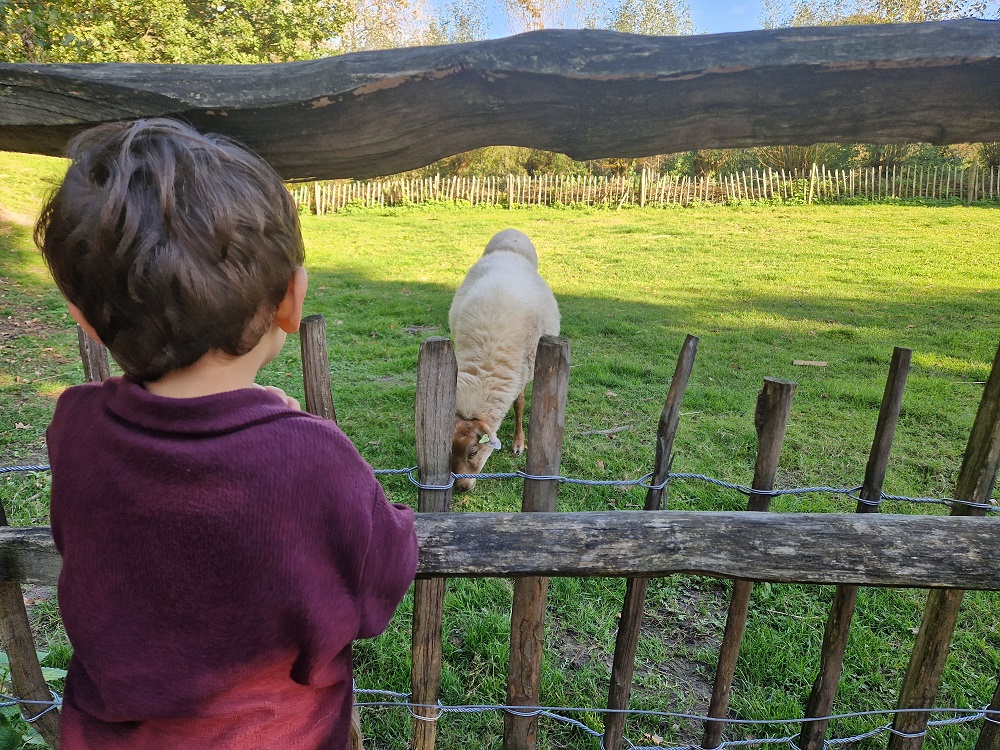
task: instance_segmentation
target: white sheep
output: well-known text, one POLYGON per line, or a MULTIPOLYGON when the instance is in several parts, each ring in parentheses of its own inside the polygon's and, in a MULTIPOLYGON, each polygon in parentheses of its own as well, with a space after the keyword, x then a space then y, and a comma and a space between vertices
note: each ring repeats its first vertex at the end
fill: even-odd
MULTIPOLYGON (((537 345, 541 335, 558 335, 560 322, 558 306, 550 288, 538 273, 538 259, 534 245, 524 233, 514 229, 506 229, 496 234, 488 243, 481 258, 474 264, 457 290, 449 314, 449 322, 458 368, 455 427, 451 460, 452 472, 462 474, 480 473, 489 455, 502 447, 496 432, 513 404, 516 422, 512 448, 515 455, 524 452, 525 440, 522 422, 526 387, 533 377, 537 345)), ((469 491, 475 486, 475 478, 456 479, 455 488, 459 491, 469 491)))

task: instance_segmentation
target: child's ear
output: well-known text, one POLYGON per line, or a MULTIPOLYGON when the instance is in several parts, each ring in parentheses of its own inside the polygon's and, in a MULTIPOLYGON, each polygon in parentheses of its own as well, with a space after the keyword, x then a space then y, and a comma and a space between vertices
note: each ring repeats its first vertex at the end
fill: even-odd
POLYGON ((72 303, 67 301, 68 310, 71 316, 78 325, 82 328, 89 338, 103 346, 103 343, 94 329, 86 319, 81 311, 72 303))
POLYGON ((275 314, 274 322, 286 333, 293 333, 299 329, 308 282, 307 271, 300 266, 295 268, 284 297, 279 304, 275 314))

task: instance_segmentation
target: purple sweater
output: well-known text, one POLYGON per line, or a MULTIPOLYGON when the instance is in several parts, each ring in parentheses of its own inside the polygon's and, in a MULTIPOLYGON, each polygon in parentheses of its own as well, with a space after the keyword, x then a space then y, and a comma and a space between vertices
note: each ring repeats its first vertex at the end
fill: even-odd
POLYGON ((74 652, 66 682, 62 720, 63 750, 341 750, 346 746, 352 701, 351 641, 382 633, 413 578, 418 554, 411 509, 388 503, 371 470, 335 424, 289 408, 264 389, 248 389, 191 399, 156 397, 128 379, 113 378, 103 383, 73 387, 60 396, 47 436, 52 472, 51 525, 63 562, 59 585, 60 609, 74 652))

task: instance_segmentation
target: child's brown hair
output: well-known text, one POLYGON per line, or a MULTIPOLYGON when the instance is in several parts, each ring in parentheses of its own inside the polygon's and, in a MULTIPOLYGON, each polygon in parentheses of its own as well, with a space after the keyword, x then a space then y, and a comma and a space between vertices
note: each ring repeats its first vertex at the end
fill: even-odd
POLYGON ((250 351, 268 329, 295 268, 303 263, 304 250, 296 207, 278 175, 263 160, 225 137, 201 133, 177 120, 160 118, 97 126, 77 136, 69 147, 70 166, 63 182, 45 206, 35 230, 35 238, 60 290, 84 315, 126 374, 140 381, 154 381, 173 370, 191 365, 212 349, 237 357, 250 351))

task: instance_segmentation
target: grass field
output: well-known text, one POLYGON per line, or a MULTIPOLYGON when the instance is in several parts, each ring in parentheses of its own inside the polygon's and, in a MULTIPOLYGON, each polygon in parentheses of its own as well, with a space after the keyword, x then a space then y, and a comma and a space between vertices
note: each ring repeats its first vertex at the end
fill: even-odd
MULTIPOLYGON (((512 225, 530 234, 538 247, 542 273, 554 289, 573 354, 562 474, 593 479, 636 478, 652 468, 654 431, 685 333, 700 337, 699 354, 684 402, 673 469, 749 484, 756 448, 752 409, 765 375, 798 382, 777 485, 860 485, 893 346, 915 351, 885 492, 913 496, 947 496, 952 492, 968 433, 1000 335, 1000 206, 879 205, 742 206, 633 210, 416 208, 303 217, 310 285, 305 312, 326 315, 334 397, 341 426, 376 469, 413 466, 413 402, 418 344, 428 335, 446 335, 450 297, 492 233, 512 225), (793 360, 825 360, 826 367, 795 367, 793 360), (627 426, 612 436, 583 433, 627 426)), ((44 430, 60 390, 82 381, 73 328, 30 240, 30 227, 0 223, 0 465, 45 462, 44 430)), ((638 709, 704 712, 725 616, 728 583, 705 578, 673 577, 651 584, 631 704, 638 709)), ((761 584, 755 591, 732 701, 732 714, 744 718, 798 718, 814 678, 831 588, 761 584)), ((595 707, 604 704, 623 581, 558 579, 550 587, 542 694, 545 705, 595 707)), ((504 580, 450 582, 446 604, 443 703, 503 703, 512 585, 504 580)), ((837 711, 888 709, 894 705, 926 596, 921 591, 866 589, 860 595, 837 711)), ((979 708, 990 700, 1000 674, 1000 596, 970 592, 966 599, 937 705, 979 708)), ((356 647, 358 688, 408 690, 410 602, 407 598, 386 635, 356 647)), ((38 208, 46 180, 58 179, 62 162, 0 153, 0 207, 31 216, 38 208)), ((47 524, 47 475, 0 475, 0 495, 14 524, 47 524)), ((446 716, 439 724, 439 748, 499 748, 503 720, 493 714, 446 716)), ((562 486, 560 511, 641 508, 642 490, 562 486)), ((650 717, 630 719, 626 734, 638 746, 700 740, 700 729, 686 721, 650 717)), ((676 509, 740 510, 746 497, 700 484, 676 482, 667 505, 676 509)), ((456 510, 516 510, 520 503, 520 485, 496 480, 454 500, 456 510)), ((405 747, 407 716, 401 710, 368 710, 364 722, 373 748, 405 747)), ((258 379, 303 396, 296 340, 258 379)), ((592 748, 598 745, 577 729, 542 720, 540 748, 592 748)), ((810 495, 775 499, 779 511, 853 511, 850 499, 810 495)), ((926 748, 972 749, 978 726, 936 729, 926 748)), ((40 608, 55 667, 67 656, 51 603, 40 608)), ((416 495, 404 478, 383 481, 393 501, 413 503, 416 495)), ((524 465, 507 451, 490 458, 491 471, 511 471, 524 465)), ((795 728, 734 729, 728 736, 786 736, 795 728)), ((873 720, 846 720, 832 728, 841 737, 873 727, 873 720)), ((886 512, 945 513, 940 507, 893 503, 886 512)), ((601 717, 592 712, 573 716, 599 730, 601 717)), ((507 445, 513 429, 508 419, 499 437, 507 445)), ((883 747, 884 737, 857 746, 883 747)))

